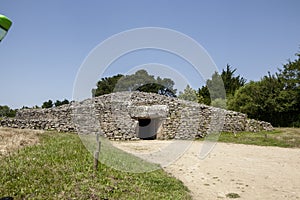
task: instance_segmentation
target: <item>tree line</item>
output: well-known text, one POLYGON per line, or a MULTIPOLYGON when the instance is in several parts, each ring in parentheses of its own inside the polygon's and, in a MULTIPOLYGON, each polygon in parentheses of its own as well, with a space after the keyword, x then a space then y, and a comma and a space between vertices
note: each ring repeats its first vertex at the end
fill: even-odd
POLYGON ((0 106, 0 118, 7 117, 14 117, 16 115, 16 111, 15 109, 11 109, 9 106, 5 105, 4 106, 0 106))
MULTIPOLYGON (((42 108, 48 108, 57 107, 67 104, 71 103, 68 101, 70 100, 65 99, 61 101, 60 100, 56 100, 55 102, 50 99, 42 103, 42 105, 40 107, 36 105, 31 108, 37 109, 42 108)), ((28 108, 30 107, 24 106, 20 109, 30 109, 28 108)))
POLYGON ((193 101, 240 112, 247 114, 249 118, 271 122, 272 126, 289 127, 300 127, 300 54, 298 53, 295 60, 290 60, 280 69, 274 75, 269 72, 258 81, 250 81, 248 84, 243 77, 235 76, 236 69, 232 69, 228 64, 225 70, 223 69, 220 76, 217 72, 211 76, 213 77, 206 81, 206 85, 196 90, 193 89, 188 85, 183 92, 180 92, 178 97, 187 100, 193 101), (222 78, 224 87, 225 88, 226 98, 222 94, 221 87, 219 83, 220 79, 218 76, 222 78))
POLYGON ((136 91, 156 93, 167 96, 176 97, 176 89, 174 89, 174 81, 169 78, 162 78, 158 76, 156 79, 153 75, 149 75, 147 71, 142 69, 137 71, 133 74, 129 75, 123 75, 119 74, 111 77, 105 77, 98 81, 95 89, 92 89, 92 94, 94 97, 114 92, 129 91, 136 91))
MULTIPOLYGON (((58 107, 65 104, 69 104, 69 101, 66 99, 65 99, 61 101, 60 100, 56 100, 54 103, 52 100, 44 101, 40 107, 36 105, 30 108, 38 109, 41 108, 47 108, 58 107)), ((6 105, 2 106, 0 104, 0 118, 7 117, 15 117, 18 109, 13 109, 6 105)), ((24 106, 20 109, 28 109, 31 107, 25 106, 24 106)))
POLYGON ((285 127, 289 126, 300 127, 300 53, 296 54, 297 58, 293 61, 289 60, 288 63, 284 64, 282 69, 280 69, 274 74, 269 73, 263 77, 262 77, 260 81, 251 81, 247 84, 236 91, 233 97, 228 99, 228 108, 230 109, 248 114, 249 117, 271 122, 275 126, 280 126, 285 127))
MULTIPOLYGON (((283 65, 282 69, 280 69, 274 74, 269 73, 261 78, 259 81, 251 81, 247 83, 246 79, 236 74, 237 68, 234 69, 229 65, 219 73, 215 72, 210 79, 207 80, 204 86, 196 90, 192 88, 188 85, 184 90, 179 92, 178 97, 182 99, 231 110, 244 113, 250 118, 271 122, 273 126, 290 127, 288 126, 300 127, 300 54, 296 54, 297 58, 283 65)), ((174 87, 174 81, 168 78, 155 77, 151 75, 145 70, 138 70, 135 74, 129 75, 123 75, 119 74, 111 77, 107 77, 103 78, 97 82, 96 88, 92 90, 93 97, 120 91, 135 91, 152 92, 168 96, 176 97, 176 90, 174 87)))
MULTIPOLYGON (((251 81, 246 84, 246 79, 239 75, 235 75, 237 68, 234 69, 229 65, 219 73, 215 72, 210 79, 207 80, 204 86, 196 90, 187 85, 185 89, 178 94, 178 98, 191 101, 244 113, 250 118, 271 122, 273 126, 289 127, 288 126, 300 127, 300 54, 298 53, 295 60, 290 60, 285 64, 274 74, 269 73, 261 78, 259 81, 251 81)), ((130 75, 124 75, 120 74, 109 77, 102 78, 96 83, 96 88, 92 89, 92 93, 93 97, 120 91, 135 91, 150 92, 177 98, 177 91, 174 87, 175 83, 172 79, 168 78, 155 77, 151 75, 145 70, 140 70, 130 75)), ((70 103, 66 98, 62 101, 56 100, 54 103, 51 99, 42 103, 41 108, 47 108, 56 107, 70 103)), ((7 106, 0 106, 0 117, 11 117, 15 116, 16 110, 11 109, 7 106)), ((33 108, 39 108, 37 105, 33 108)))
POLYGON ((58 107, 65 104, 69 104, 70 102, 66 99, 62 100, 64 101, 57 100, 54 102, 51 100, 50 100, 43 102, 42 106, 40 107, 43 108, 51 108, 55 106, 56 107, 58 107))

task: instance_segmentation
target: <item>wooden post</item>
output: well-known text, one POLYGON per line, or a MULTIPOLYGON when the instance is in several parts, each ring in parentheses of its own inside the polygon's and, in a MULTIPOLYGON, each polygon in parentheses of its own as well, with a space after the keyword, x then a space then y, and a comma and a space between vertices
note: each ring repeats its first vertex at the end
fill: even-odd
POLYGON ((94 153, 94 170, 97 171, 98 167, 99 159, 99 155, 101 148, 101 141, 99 139, 99 135, 97 132, 96 139, 96 146, 97 144, 96 151, 94 153))

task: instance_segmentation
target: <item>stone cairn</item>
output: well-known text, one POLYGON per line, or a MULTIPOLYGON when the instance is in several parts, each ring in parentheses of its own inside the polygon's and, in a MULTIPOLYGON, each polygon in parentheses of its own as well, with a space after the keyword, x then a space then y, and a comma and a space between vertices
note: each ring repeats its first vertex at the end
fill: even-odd
POLYGON ((18 110, 15 118, 5 118, 0 121, 0 126, 25 129, 33 129, 54 130, 62 132, 77 132, 86 134, 91 133, 100 133, 109 139, 122 140, 131 140, 138 139, 136 132, 139 118, 156 118, 160 119, 160 123, 157 133, 157 139, 190 139, 202 137, 208 134, 218 131, 230 132, 235 133, 243 131, 257 132, 264 130, 270 131, 274 129, 270 123, 247 118, 247 114, 222 109, 179 99, 151 93, 137 92, 118 92, 89 99, 79 102, 75 102, 57 107, 45 109, 24 109, 18 110))

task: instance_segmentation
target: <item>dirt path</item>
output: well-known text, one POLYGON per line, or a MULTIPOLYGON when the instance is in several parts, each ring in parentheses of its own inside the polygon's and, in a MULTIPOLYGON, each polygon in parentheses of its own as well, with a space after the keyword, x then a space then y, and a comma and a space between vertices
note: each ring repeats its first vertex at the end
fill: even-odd
MULTIPOLYGON (((246 145, 218 143, 209 156, 202 160, 198 158, 203 142, 195 141, 182 156, 170 165, 163 169, 182 181, 190 189, 194 199, 231 199, 225 195, 231 194, 240 196, 240 199, 290 199, 288 200, 300 199, 300 149, 295 149, 271 147, 265 147, 246 145)), ((0 156, 23 146, 36 144, 38 141, 36 135, 43 133, 40 131, 24 130, 0 128, 0 156)), ((150 141, 112 142, 119 148, 129 152, 147 153, 151 152, 155 152, 170 146, 171 141, 163 141, 154 140, 150 141)), ((170 157, 170 154, 162 154, 163 159, 170 157)))
MULTIPOLYGON (((294 149, 271 147, 265 147, 246 145, 218 143, 209 156, 202 160, 197 157, 202 146, 203 142, 195 141, 190 147, 183 156, 169 166, 165 167, 165 171, 170 173, 179 179, 190 189, 194 199, 231 199, 228 194, 232 193, 232 196, 238 195, 242 199, 300 199, 300 149, 294 149)), ((166 142, 155 141, 144 141, 120 143, 116 145, 125 150, 131 149, 132 150, 143 151, 152 150, 160 145, 166 145, 166 142)))

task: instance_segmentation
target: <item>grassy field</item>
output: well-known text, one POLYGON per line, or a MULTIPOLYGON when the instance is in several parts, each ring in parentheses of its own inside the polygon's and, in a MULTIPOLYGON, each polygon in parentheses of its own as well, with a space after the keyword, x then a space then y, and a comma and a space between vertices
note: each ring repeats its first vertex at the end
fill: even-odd
POLYGON ((0 198, 6 196, 14 197, 14 199, 191 199, 187 188, 178 180, 167 174, 162 170, 146 173, 128 173, 115 170, 101 164, 96 172, 93 169, 93 157, 82 144, 78 136, 74 134, 64 133, 47 132, 42 134, 38 134, 39 139, 39 143, 19 150, 15 150, 7 155, 0 156, 0 198))
POLYGON ((263 146, 276 146, 281 147, 296 148, 300 148, 300 128, 277 128, 273 131, 264 131, 256 133, 250 132, 243 132, 235 134, 229 133, 221 133, 221 134, 218 141, 221 142, 235 143, 244 144, 258 145, 263 146))
MULTIPOLYGON (((93 169, 93 157, 86 149, 79 138, 76 134, 12 129, 8 129, 0 128, 0 134, 1 138, 0 143, 0 198, 6 196, 11 196, 15 199, 191 199, 187 188, 178 180, 168 175, 162 170, 158 170, 146 173, 132 173, 122 172, 101 164, 96 172, 93 169)), ((229 133, 222 133, 219 138, 219 142, 247 144, 266 146, 273 146, 295 148, 300 148, 300 128, 278 128, 271 132, 261 132, 257 133, 247 132, 243 132, 235 134, 229 133)), ((121 153, 108 147, 102 149, 101 159, 111 160, 119 165, 118 160, 127 160, 131 165, 127 166, 139 168, 140 160, 128 154, 121 153)), ((147 167, 154 167, 151 164, 143 163, 147 167)))

